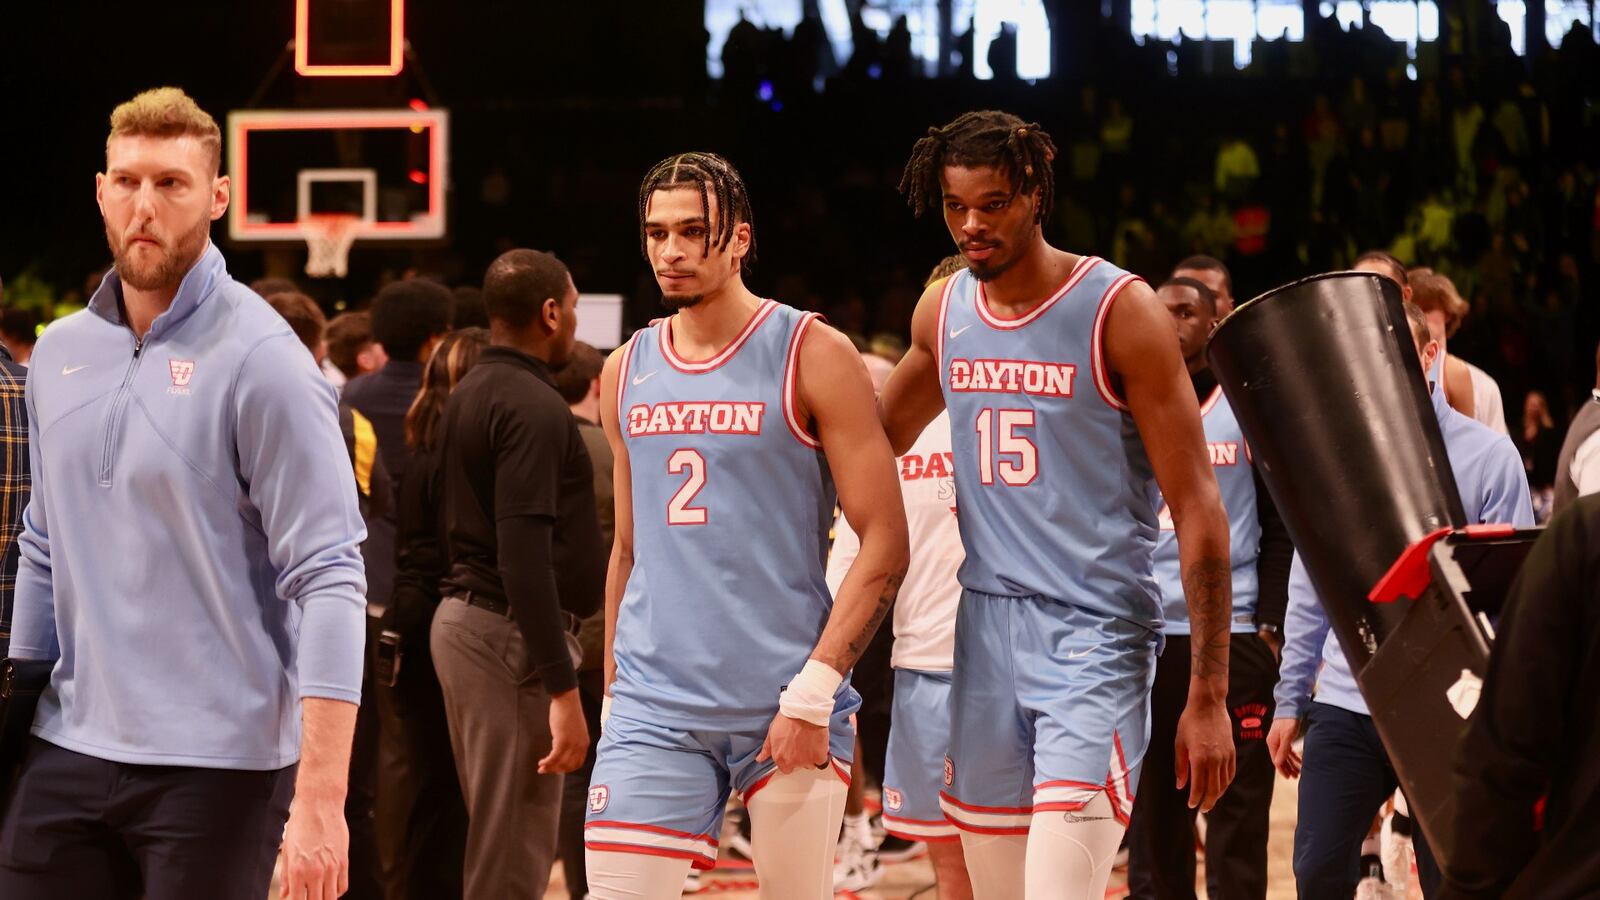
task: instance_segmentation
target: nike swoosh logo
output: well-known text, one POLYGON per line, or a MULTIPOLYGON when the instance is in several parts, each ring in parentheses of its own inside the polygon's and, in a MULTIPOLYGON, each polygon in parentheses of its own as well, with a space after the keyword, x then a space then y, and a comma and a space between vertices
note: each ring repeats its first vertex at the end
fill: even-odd
POLYGON ((1079 651, 1069 652, 1067 655, 1069 659, 1075 659, 1084 657, 1088 655, 1092 652, 1092 648, 1087 648, 1079 651))
POLYGON ((954 339, 967 330, 972 326, 970 324, 959 329, 952 329, 949 333, 949 339, 954 339))
POLYGON ((642 376, 638 376, 632 379, 632 384, 636 386, 640 385, 654 376, 660 370, 653 371, 642 376))
POLYGON ((73 367, 68 367, 64 366, 61 371, 62 376, 66 376, 71 375, 90 366, 86 364, 73 367))

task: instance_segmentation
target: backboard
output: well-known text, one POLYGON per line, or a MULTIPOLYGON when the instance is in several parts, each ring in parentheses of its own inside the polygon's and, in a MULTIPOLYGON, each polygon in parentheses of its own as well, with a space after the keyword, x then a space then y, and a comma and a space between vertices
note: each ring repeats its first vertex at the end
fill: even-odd
POLYGON ((404 66, 404 0, 295 0, 294 66, 298 75, 310 77, 383 77, 397 75, 404 66))
POLYGON ((447 232, 449 117, 446 110, 428 108, 419 102, 405 109, 257 110, 232 112, 228 117, 228 168, 233 194, 228 217, 229 238, 241 242, 288 242, 301 240, 306 219, 333 214, 357 216, 356 241, 423 241, 443 238, 447 232))

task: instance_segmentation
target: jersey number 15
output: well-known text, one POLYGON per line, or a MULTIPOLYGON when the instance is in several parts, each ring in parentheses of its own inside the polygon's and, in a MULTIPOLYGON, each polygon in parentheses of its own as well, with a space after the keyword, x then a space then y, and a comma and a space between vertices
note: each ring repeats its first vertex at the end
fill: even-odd
POLYGON ((976 420, 976 429, 979 441, 978 458, 980 483, 987 485, 994 485, 997 468, 1000 481, 1009 486, 1025 486, 1031 484, 1038 476, 1038 454, 1036 445, 1028 438, 1018 433, 1019 429, 1035 427, 1035 411, 1025 409, 996 409, 986 408, 979 413, 976 420))

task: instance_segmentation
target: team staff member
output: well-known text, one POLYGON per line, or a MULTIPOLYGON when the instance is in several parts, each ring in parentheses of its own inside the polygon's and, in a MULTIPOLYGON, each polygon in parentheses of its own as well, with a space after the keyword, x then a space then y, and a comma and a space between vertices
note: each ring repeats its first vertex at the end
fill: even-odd
MULTIPOLYGON (((1235 780, 1206 818, 1206 877, 1208 893, 1212 898, 1265 898, 1267 886, 1267 844, 1274 771, 1265 742, 1277 676, 1277 660, 1293 546, 1285 527, 1255 469, 1237 421, 1205 359, 1203 350, 1220 310, 1220 300, 1204 282, 1175 276, 1156 292, 1174 319, 1182 352, 1201 407, 1209 453, 1229 519, 1233 593, 1228 698, 1237 762, 1235 780)), ((1195 811, 1186 805, 1184 794, 1165 779, 1142 780, 1129 831, 1131 898, 1195 898, 1195 811)), ((1169 513, 1157 497, 1161 530, 1155 552, 1155 570, 1162 597, 1166 647, 1158 660, 1152 698, 1152 740, 1145 763, 1162 772, 1174 764, 1171 753, 1189 682, 1189 623, 1178 573, 1179 552, 1169 513)))
POLYGON ((333 896, 347 886, 344 795, 361 675, 364 576, 358 546, 364 534, 352 472, 337 425, 335 395, 289 327, 264 301, 230 277, 208 231, 230 201, 217 124, 178 89, 164 88, 139 95, 115 110, 97 195, 115 265, 83 311, 56 322, 41 339, 27 390, 35 490, 25 518, 12 655, 55 661, 50 685, 40 700, 33 743, 0 828, 0 896, 7 898, 264 898, 281 840, 289 898, 333 896))
MULTIPOLYGON (((1342 651, 1298 555, 1290 576, 1285 645, 1277 689, 1275 719, 1267 741, 1276 766, 1286 777, 1301 777, 1293 866, 1301 900, 1348 900, 1357 887, 1360 846, 1380 806, 1398 787, 1395 773, 1342 651), (1293 747, 1303 713, 1307 719, 1303 766, 1293 747), (1318 683, 1314 703, 1312 697, 1313 679, 1318 683)), ((1439 350, 1421 310, 1408 302, 1405 307, 1419 356, 1431 380, 1431 398, 1462 505, 1471 523, 1508 523, 1524 528, 1534 524, 1529 492, 1520 456, 1508 438, 1450 408, 1439 383, 1439 350)), ((1433 897, 1440 881, 1437 868, 1420 831, 1414 834, 1419 876, 1425 896, 1433 897)))
POLYGON ((491 344, 448 398, 443 419, 443 495, 450 571, 432 627, 432 652, 442 687, 457 767, 469 815, 464 892, 467 897, 538 900, 544 896, 555 852, 562 776, 581 765, 590 740, 581 705, 567 621, 594 613, 601 601, 605 562, 594 505, 592 465, 572 414, 552 383, 551 369, 565 363, 573 348, 578 294, 565 265, 548 253, 513 249, 491 263, 484 285, 491 344))

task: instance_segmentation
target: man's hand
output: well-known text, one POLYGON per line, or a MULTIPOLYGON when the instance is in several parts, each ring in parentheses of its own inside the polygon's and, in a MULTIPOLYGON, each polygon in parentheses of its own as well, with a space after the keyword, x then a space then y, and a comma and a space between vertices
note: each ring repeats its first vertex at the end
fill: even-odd
POLYGON ((1198 698, 1192 694, 1178 722, 1175 750, 1176 787, 1181 790, 1187 786, 1190 790, 1188 806, 1208 813, 1232 781, 1235 773, 1235 751, 1231 731, 1231 722, 1224 703, 1219 700, 1198 698))
POLYGON ((279 895, 286 900, 333 900, 347 892, 349 885, 348 858, 349 837, 345 818, 343 796, 332 793, 304 795, 298 794, 292 803, 280 851, 283 877, 279 895))
POLYGON ((572 772, 581 766, 585 758, 590 740, 578 690, 573 689, 551 696, 549 720, 552 737, 552 750, 538 765, 538 774, 552 774, 572 772))
POLYGON ((1299 737, 1299 720, 1294 718, 1278 718, 1273 721, 1266 740, 1268 748, 1273 764, 1284 777, 1295 778, 1299 777, 1301 770, 1301 757, 1293 748, 1294 741, 1299 737))
POLYGON ((829 757, 829 729, 781 714, 775 717, 757 760, 773 759, 782 774, 805 768, 817 768, 827 764, 829 757))
POLYGON ((1264 627, 1258 630, 1258 635, 1271 651, 1275 661, 1281 663, 1283 642, 1284 644, 1282 632, 1264 627))

